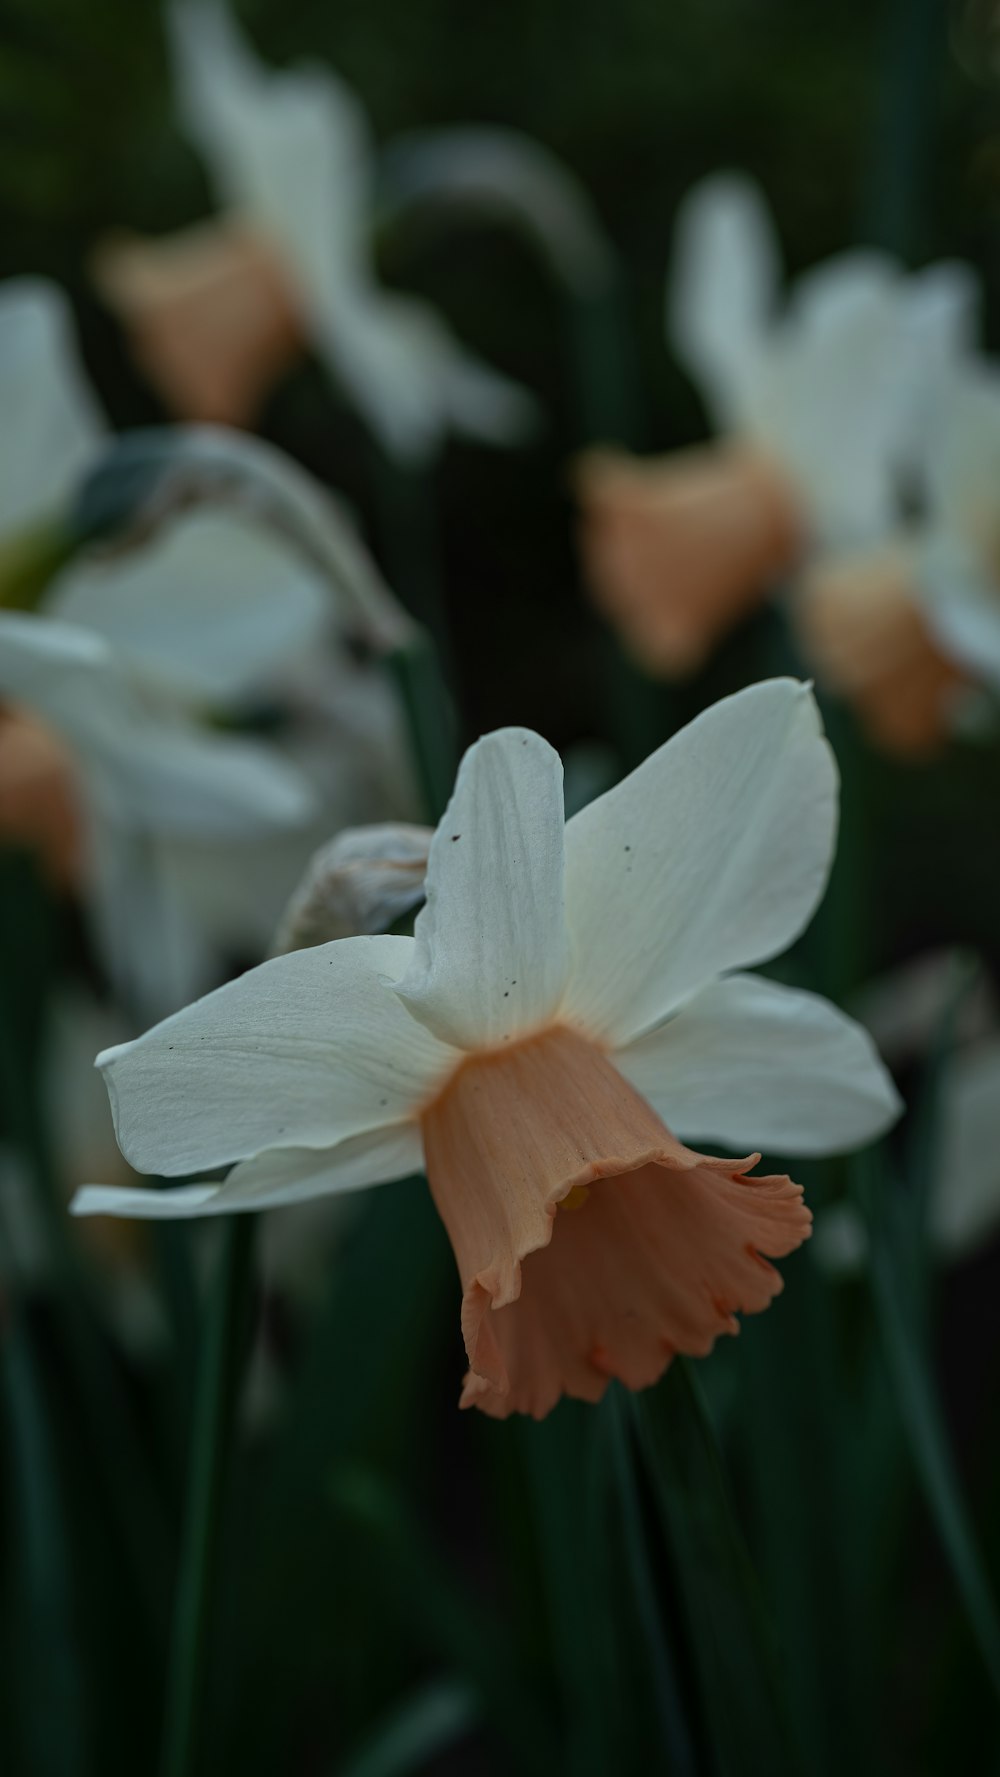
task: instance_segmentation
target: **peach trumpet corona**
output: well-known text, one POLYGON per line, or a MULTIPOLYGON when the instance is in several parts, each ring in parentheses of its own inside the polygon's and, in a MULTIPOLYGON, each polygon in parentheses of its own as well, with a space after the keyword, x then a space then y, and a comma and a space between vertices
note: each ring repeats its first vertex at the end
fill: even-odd
POLYGON ((596 1402, 614 1377, 636 1390, 657 1381, 675 1353, 706 1355, 719 1333, 739 1331, 733 1312, 762 1310, 783 1286, 763 1256, 786 1256, 808 1236, 811 1220, 799 1187, 786 1178, 746 1178, 759 1155, 736 1161, 702 1156, 681 1145, 597 1045, 566 1027, 555 1026, 509 1047, 467 1059, 423 1113, 421 1120, 429 1185, 456 1256, 463 1289, 462 1328, 470 1365, 461 1401, 501 1418, 516 1410, 543 1417, 563 1393, 596 1402))

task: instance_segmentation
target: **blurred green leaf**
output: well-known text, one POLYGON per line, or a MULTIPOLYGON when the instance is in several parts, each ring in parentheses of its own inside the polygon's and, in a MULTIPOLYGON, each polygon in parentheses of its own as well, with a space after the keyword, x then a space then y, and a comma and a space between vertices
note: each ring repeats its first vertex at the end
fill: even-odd
POLYGON ((635 1409, 683 1605, 700 1684, 704 1726, 722 1777, 761 1770, 773 1777, 798 1770, 783 1702, 773 1632, 731 1503, 714 1436, 694 1375, 685 1359, 676 1359, 659 1384, 635 1397, 635 1409))
POLYGON ((893 1378, 896 1404, 907 1434, 917 1473, 992 1686, 1000 1699, 1000 1621, 987 1569, 962 1488, 930 1366, 926 1328, 913 1315, 913 1294, 904 1270, 904 1252, 895 1231, 901 1196, 887 1170, 881 1173, 873 1149, 853 1160, 854 1187, 866 1212, 869 1228, 871 1281, 886 1360, 893 1378))
POLYGON ((372 1575, 395 1610, 409 1615, 418 1630, 420 1646, 432 1649, 465 1677, 481 1698, 484 1715, 516 1755, 518 1772, 542 1777, 560 1765, 550 1726, 518 1669, 514 1649, 492 1613, 487 1613, 459 1580, 453 1569, 441 1559, 415 1513, 409 1508, 400 1489, 370 1470, 341 1471, 331 1490, 332 1503, 368 1538, 379 1562, 372 1575))
POLYGON ((408 1777, 465 1737, 475 1726, 480 1713, 475 1693, 466 1686, 454 1681, 441 1680, 424 1686, 402 1701, 389 1719, 381 1723, 367 1739, 365 1744, 338 1767, 337 1777, 408 1777))

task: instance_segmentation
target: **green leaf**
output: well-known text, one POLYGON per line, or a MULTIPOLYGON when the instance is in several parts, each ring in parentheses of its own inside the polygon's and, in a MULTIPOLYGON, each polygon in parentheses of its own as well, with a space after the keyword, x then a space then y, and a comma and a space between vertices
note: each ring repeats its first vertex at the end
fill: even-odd
POLYGON ((694 1375, 685 1360, 677 1358, 659 1384, 634 1398, 644 1449, 685 1614, 700 1689, 704 1725, 719 1773, 732 1777, 757 1770, 775 1777, 798 1769, 782 1700, 776 1649, 758 1585, 731 1505, 715 1438, 694 1375))
POLYGON ((983 1556, 963 1492, 938 1395, 932 1379, 925 1328, 913 1312, 913 1294, 893 1226, 900 1192, 888 1176, 877 1193, 876 1161, 871 1151, 853 1161, 855 1188, 868 1216, 872 1291, 886 1359, 894 1384, 894 1398, 907 1435, 921 1485, 991 1683, 1000 1698, 1000 1620, 983 1556))
POLYGON ((512 1644, 492 1614, 487 1615, 440 1556, 398 1486, 368 1469, 341 1470, 330 1491, 333 1503, 369 1541, 375 1558, 370 1575, 396 1610, 412 1618, 421 1646, 434 1652, 460 1673, 481 1698, 484 1715, 513 1750, 519 1777, 550 1777, 559 1762, 552 1732, 516 1663, 512 1644))
POLYGON ((424 1686, 403 1700, 387 1720, 382 1722, 361 1747, 338 1768, 337 1777, 408 1777, 451 1748, 475 1727, 480 1713, 476 1695, 469 1687, 453 1680, 443 1680, 424 1686))

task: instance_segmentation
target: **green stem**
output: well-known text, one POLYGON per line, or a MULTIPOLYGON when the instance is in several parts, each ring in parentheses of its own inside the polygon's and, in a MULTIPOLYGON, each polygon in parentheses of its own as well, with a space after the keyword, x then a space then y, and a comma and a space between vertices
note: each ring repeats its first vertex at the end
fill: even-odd
POLYGON ((244 1353, 254 1225, 253 1216, 238 1215, 225 1221, 221 1233, 223 1243, 200 1358, 186 1504, 175 1607, 173 1641, 168 1677, 161 1769, 162 1777, 193 1777, 199 1766, 207 1684, 222 1507, 236 1401, 236 1389, 244 1353))
MULTIPOLYGON (((868 1211, 872 1291, 886 1360, 892 1378, 894 1394, 926 1500, 993 1689, 1000 1698, 1000 1621, 983 1557, 965 1499, 940 1404, 931 1376, 919 1326, 912 1311, 912 1293, 902 1272, 897 1233, 890 1222, 868 1211)), ((875 1194, 871 1155, 862 1155, 853 1163, 859 1197, 870 1204, 875 1194)), ((881 1194, 892 1202, 885 1180, 881 1194)))
POLYGON ((455 768, 454 712, 441 672, 433 640, 427 630, 418 630, 415 640, 387 656, 387 666, 395 682, 410 735, 421 794, 427 820, 434 823, 441 817, 449 799, 455 768))

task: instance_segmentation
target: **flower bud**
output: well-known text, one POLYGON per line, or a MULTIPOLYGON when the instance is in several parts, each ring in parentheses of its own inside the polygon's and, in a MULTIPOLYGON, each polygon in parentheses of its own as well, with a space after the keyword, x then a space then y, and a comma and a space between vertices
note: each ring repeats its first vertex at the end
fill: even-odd
POLYGON ((275 955, 349 936, 383 933, 422 901, 431 829, 401 822, 346 829, 315 854, 288 905, 274 942, 275 955))

